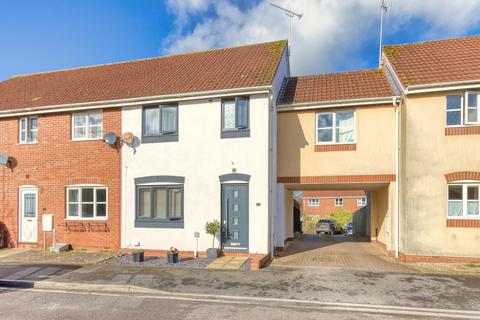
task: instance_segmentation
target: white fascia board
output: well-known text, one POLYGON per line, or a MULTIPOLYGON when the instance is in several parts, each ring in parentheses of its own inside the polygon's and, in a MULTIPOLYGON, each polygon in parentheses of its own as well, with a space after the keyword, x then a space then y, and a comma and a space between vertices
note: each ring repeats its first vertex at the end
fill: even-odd
POLYGON ((385 63, 385 65, 393 76, 393 78, 399 89, 404 93, 406 92, 406 89, 396 73, 393 67, 388 58, 385 54, 386 53, 382 52, 383 60, 385 63))
POLYGON ((160 96, 144 97, 124 99, 78 103, 37 107, 31 108, 11 109, 3 111, 0 111, 0 118, 41 114, 87 110, 113 108, 148 104, 176 102, 182 101, 206 99, 233 96, 237 95, 268 94, 271 89, 271 85, 265 86, 242 88, 219 90, 200 92, 184 93, 160 96))
POLYGON ((407 94, 428 93, 433 92, 450 91, 461 90, 476 89, 480 88, 480 80, 466 80, 468 81, 451 82, 441 83, 427 84, 421 85, 409 86, 406 91, 407 94))
POLYGON ((343 107, 371 105, 391 104, 394 99, 399 98, 395 96, 389 96, 387 97, 374 98, 364 99, 340 100, 336 101, 318 102, 307 103, 291 104, 283 104, 279 105, 278 112, 286 111, 302 110, 315 109, 321 109, 343 107))

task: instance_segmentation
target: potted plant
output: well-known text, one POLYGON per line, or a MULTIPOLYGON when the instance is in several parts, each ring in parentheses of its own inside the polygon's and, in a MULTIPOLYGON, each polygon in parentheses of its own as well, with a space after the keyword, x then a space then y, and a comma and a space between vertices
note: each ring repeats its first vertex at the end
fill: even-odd
POLYGON ((135 250, 133 253, 133 262, 138 263, 143 263, 144 261, 144 250, 135 250))
POLYGON ((179 252, 177 248, 173 247, 170 247, 170 251, 168 252, 167 253, 168 263, 169 263, 173 264, 178 263, 178 256, 179 252))
POLYGON ((213 237, 212 246, 212 247, 207 249, 206 254, 207 252, 207 258, 211 259, 215 259, 218 257, 219 253, 219 249, 215 248, 214 244, 215 238, 218 233, 220 230, 220 223, 218 220, 214 220, 206 223, 205 228, 205 232, 213 237))

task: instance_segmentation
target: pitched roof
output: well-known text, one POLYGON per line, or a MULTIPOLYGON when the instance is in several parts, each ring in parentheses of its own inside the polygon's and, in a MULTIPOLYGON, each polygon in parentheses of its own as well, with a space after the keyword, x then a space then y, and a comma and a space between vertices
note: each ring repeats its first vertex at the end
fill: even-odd
POLYGON ((282 92, 279 101, 280 104, 289 104, 316 103, 334 101, 373 98, 388 97, 394 95, 390 85, 385 76, 382 69, 370 69, 357 71, 294 77, 287 78, 284 82, 282 92))
POLYGON ((365 191, 361 190, 319 190, 317 191, 304 191, 304 195, 303 196, 304 198, 311 197, 321 197, 330 198, 351 197, 364 197, 365 195, 365 191))
POLYGON ((6 110, 112 100, 166 95, 252 87, 271 85, 287 42, 281 41, 183 54, 125 62, 40 73, 14 77, 0 83, 0 110, 6 110))
POLYGON ((471 80, 480 80, 480 36, 468 37, 400 45, 384 46, 383 51, 392 65, 395 72, 405 87, 416 85, 430 84, 471 80))

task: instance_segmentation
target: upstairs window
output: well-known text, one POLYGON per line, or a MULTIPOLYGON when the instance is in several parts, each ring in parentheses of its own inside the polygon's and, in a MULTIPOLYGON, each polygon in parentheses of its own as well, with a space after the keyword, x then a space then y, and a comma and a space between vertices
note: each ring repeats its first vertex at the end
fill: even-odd
POLYGON ((449 126, 476 125, 480 124, 480 100, 479 93, 473 92, 467 92, 464 94, 454 94, 446 96, 446 125, 449 126))
POLYGON ((319 206, 319 198, 309 198, 308 201, 308 206, 312 207, 315 206, 319 206))
POLYGON ((357 201, 357 206, 366 206, 367 204, 367 199, 365 198, 358 198, 357 201))
POLYGON ((143 108, 143 131, 142 137, 158 137, 168 135, 178 135, 178 105, 158 105, 160 106, 147 107, 143 108))
POLYGON ((474 218, 480 218, 480 214, 479 210, 480 204, 479 192, 480 184, 476 183, 475 184, 465 183, 458 183, 453 184, 448 184, 448 217, 453 219, 457 218, 465 218, 469 219, 474 218))
POLYGON ((24 117, 20 118, 19 123, 19 141, 21 144, 36 143, 38 140, 38 117, 34 116, 32 117, 24 117))
POLYGON ((337 112, 327 112, 317 113, 316 118, 316 133, 317 135, 316 140, 317 144, 344 144, 355 143, 355 111, 339 111, 337 112))
POLYGON ((335 201, 335 206, 343 206, 343 198, 336 198, 335 201))
POLYGON ((94 112, 76 113, 72 115, 72 140, 90 140, 101 139, 103 135, 103 115, 102 111, 92 111, 94 112))
POLYGON ((226 99, 222 101, 222 138, 244 137, 248 136, 249 128, 249 99, 247 98, 240 97, 233 99, 226 99))

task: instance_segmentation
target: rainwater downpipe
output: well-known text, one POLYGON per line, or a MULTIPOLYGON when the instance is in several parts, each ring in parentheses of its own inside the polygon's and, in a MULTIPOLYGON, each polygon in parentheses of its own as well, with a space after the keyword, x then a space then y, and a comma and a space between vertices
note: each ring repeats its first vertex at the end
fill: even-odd
POLYGON ((395 227, 395 257, 399 259, 399 223, 400 201, 400 194, 399 189, 400 191, 399 185, 400 181, 399 177, 400 163, 400 154, 399 125, 399 114, 401 102, 397 101, 397 97, 394 97, 392 102, 395 109, 395 157, 396 161, 395 176, 395 220, 396 220, 395 227))

